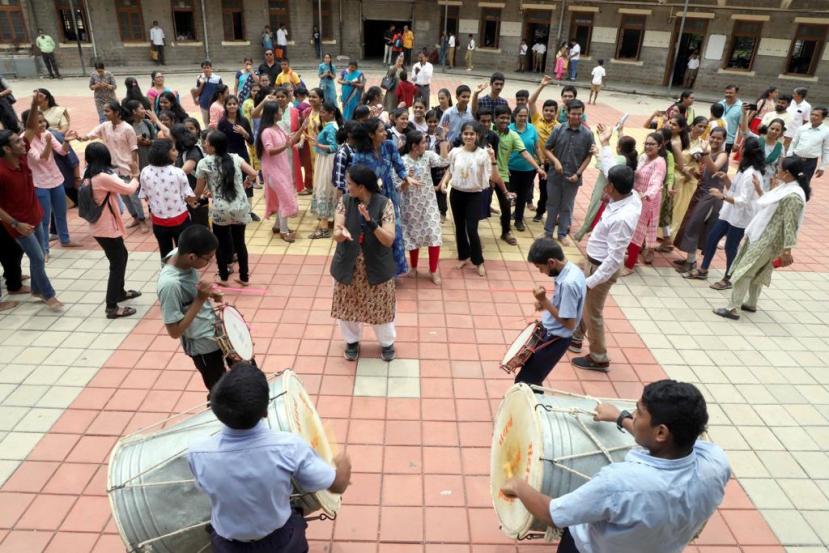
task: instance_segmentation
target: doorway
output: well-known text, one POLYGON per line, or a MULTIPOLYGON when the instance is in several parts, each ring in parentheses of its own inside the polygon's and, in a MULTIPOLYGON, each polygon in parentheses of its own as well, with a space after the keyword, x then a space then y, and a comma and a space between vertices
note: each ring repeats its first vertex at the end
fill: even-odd
POLYGON ((407 25, 411 28, 412 22, 408 20, 371 20, 367 19, 363 21, 363 59, 374 59, 383 58, 385 42, 383 37, 385 32, 393 23, 398 31, 402 32, 403 26, 407 25))
POLYGON ((547 50, 543 57, 542 64, 542 68, 545 68, 550 46, 549 42, 550 30, 551 12, 542 10, 525 10, 525 12, 522 38, 527 41, 529 52, 529 68, 532 69, 532 48, 534 44, 540 42, 546 46, 547 50))
POLYGON ((679 52, 672 72, 671 69, 677 46, 677 38, 681 24, 681 18, 677 17, 670 44, 669 52, 666 64, 666 70, 662 85, 678 86, 682 85, 687 64, 690 55, 695 49, 702 56, 702 49, 707 32, 708 19, 686 18, 681 38, 678 46, 679 52))

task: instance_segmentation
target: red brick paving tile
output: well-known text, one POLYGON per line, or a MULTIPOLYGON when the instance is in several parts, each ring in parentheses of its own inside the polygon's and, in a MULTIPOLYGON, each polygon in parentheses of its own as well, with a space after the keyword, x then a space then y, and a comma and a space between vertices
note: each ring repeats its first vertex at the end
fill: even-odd
POLYGON ((422 442, 424 446, 458 446, 458 430, 457 423, 451 422, 423 421, 423 440, 422 442))
POLYGON ((289 338, 281 335, 278 340, 271 341, 268 351, 269 354, 286 354, 295 355, 299 348, 300 340, 297 338, 289 338))
POLYGON ((378 553, 423 553, 424 549, 424 545, 420 544, 383 543, 382 542, 378 544, 378 553))
POLYGON ((183 392, 179 391, 157 390, 150 390, 147 394, 137 414, 149 413, 167 413, 172 412, 181 396, 183 392))
MULTIPOLYGON (((97 464, 65 463, 61 463, 55 472, 43 489, 43 493, 58 494, 67 494, 80 495, 99 467, 97 464)), ((25 464, 32 463, 28 460, 25 464)))
POLYGON ((421 378, 421 396, 424 398, 454 398, 453 380, 449 378, 421 378))
POLYGON ((130 373, 130 369, 110 368, 101 368, 90 381, 88 384, 89 387, 113 388, 119 386, 130 373))
POLYGON ((352 398, 345 396, 334 396, 320 395, 315 403, 320 416, 324 419, 329 418, 348 418, 349 414, 351 410, 352 398))
POLYGON ((149 351, 144 353, 136 363, 134 368, 143 369, 156 369, 159 367, 165 367, 173 355, 173 351, 149 351))
POLYGON ((51 532, 20 530, 12 530, 6 537, 0 546, 0 553, 42 553, 53 535, 51 532))
POLYGON ((506 392, 513 384, 513 377, 507 376, 502 370, 497 372, 490 372, 488 378, 485 382, 486 394, 484 397, 491 398, 502 398, 506 392))
POLYGON ((111 515, 109 500, 105 497, 81 496, 73 507, 66 518, 63 522, 61 529, 65 531, 86 532, 101 532, 109 520, 111 515))
POLYGON ((97 470, 85 488, 82 495, 91 496, 107 496, 107 469, 109 467, 105 464, 99 464, 97 470))
POLYGON ((419 445, 422 443, 421 426, 421 421, 402 421, 386 420, 385 439, 385 444, 392 445, 419 445))
POLYGON ((465 543, 469 541, 469 533, 468 522, 465 509, 457 507, 431 507, 425 511, 425 538, 427 541, 442 542, 454 542, 465 543))
MULTIPOLYGON (((295 371, 300 374, 322 374, 326 365, 326 357, 319 355, 312 356, 307 354, 303 354, 300 350, 300 354, 297 357, 292 366, 295 371)), ((354 375, 353 371, 349 372, 343 371, 338 372, 328 371, 329 374, 354 375)), ((312 352, 316 354, 327 351, 328 345, 312 352)))
POLYGON ((343 497, 343 501, 345 505, 379 505, 381 497, 381 480, 385 480, 380 474, 374 473, 364 473, 352 472, 350 485, 343 497))
POLYGON ((130 350, 137 350, 142 351, 147 350, 156 338, 150 335, 142 334, 133 334, 126 337, 119 346, 119 349, 130 350))
POLYGON ((754 509, 755 507, 752 502, 736 479, 732 478, 727 484, 725 490, 725 496, 723 502, 720 504, 719 509, 754 509))
POLYGON ((64 518, 78 499, 73 496, 41 494, 36 496, 23 515, 17 522, 15 526, 16 529, 55 530, 59 528, 64 518))
POLYGON ((53 430, 45 435, 32 450, 26 460, 59 461, 63 461, 74 447, 80 438, 80 435, 70 434, 59 434, 55 432, 53 426, 53 430))
POLYGON ((352 462, 352 468, 354 472, 363 472, 378 473, 382 471, 383 455, 383 447, 379 445, 360 445, 348 444, 346 450, 350 455, 352 462))
POLYGON ((52 476, 59 466, 58 462, 41 462, 31 461, 21 463, 13 474, 3 485, 3 490, 11 492, 30 492, 35 493, 40 492, 43 487, 52 476))
POLYGON ((450 361, 451 375, 454 378, 481 378, 483 374, 480 361, 473 361, 453 360, 450 361))
POLYGON ((477 399, 486 399, 487 395, 486 386, 484 380, 472 379, 454 379, 453 382, 454 397, 458 398, 477 399))
MULTIPOLYGON (((772 546, 741 546, 743 553, 785 553, 786 549, 782 546, 778 545, 772 546)), ((699 553, 708 553, 702 551, 699 553)))
MULTIPOLYGON (((139 388, 144 389, 151 388, 162 372, 162 370, 154 369, 132 369, 129 373, 125 380, 119 386, 123 388, 139 388)), ((167 362, 154 365, 152 367, 164 367, 167 362)))
POLYGON ((95 533, 63 532, 57 532, 46 549, 44 553, 90 553, 95 545, 99 538, 99 534, 95 533))
MULTIPOLYGON (((500 524, 494 510, 491 507, 487 508, 468 508, 469 526, 472 544, 513 543, 499 530, 500 524)), ((477 544, 472 547, 478 552, 477 544)))
POLYGON ((422 417, 424 421, 433 420, 456 420, 455 407, 455 401, 451 399, 431 398, 421 400, 422 417))
POLYGON ((324 375, 323 374, 320 389, 320 393, 323 394, 352 396, 354 388, 354 377, 350 376, 324 375))
POLYGON ((701 546, 697 547, 689 546, 684 551, 684 553, 741 553, 741 551, 745 551, 745 549, 740 547, 714 546, 701 546))
POLYGON ((504 351, 504 346, 500 344, 499 345, 483 344, 477 346, 480 359, 486 361, 500 361, 503 359, 504 351))
POLYGON ((175 352, 180 346, 180 341, 172 339, 167 335, 165 331, 162 335, 153 337, 151 344, 147 349, 150 351, 166 351, 175 352))
POLYGON ((732 545, 737 543, 734 536, 725 521, 720 512, 718 511, 711 516, 705 526, 701 534, 695 541, 695 545, 732 545))
POLYGON ((423 505, 423 481, 421 475, 389 474, 383 475, 382 496, 382 504, 385 506, 419 506, 423 505))
POLYGON ((727 525, 740 545, 775 545, 779 543, 775 535, 769 527, 759 512, 755 510, 723 510, 719 512, 725 520, 727 525))
POLYGON ((460 422, 458 424, 461 444, 464 448, 469 447, 490 447, 492 440, 492 422, 460 422))
MULTIPOLYGON (((332 539, 334 528, 334 521, 317 521, 309 526, 306 531, 307 538, 310 540, 326 540, 326 543, 332 539)), ((326 549, 322 550, 328 553, 327 546, 326 549)))
POLYGON ((102 411, 89 426, 86 431, 86 435, 100 435, 121 436, 124 430, 133 416, 133 411, 102 411))
POLYGON ((475 327, 482 328, 478 326, 478 321, 483 320, 479 318, 473 318, 472 316, 463 314, 446 315, 447 328, 471 328, 475 327))
POLYGON ((124 545, 119 535, 101 535, 91 553, 114 553, 125 549, 124 545))
MULTIPOLYGON (((461 544, 425 544, 425 553, 470 553, 470 546, 461 544)), ((477 553, 479 550, 476 546, 475 552, 477 553)))
POLYGON ((350 375, 356 375, 356 363, 348 361, 340 354, 324 358, 323 372, 327 374, 350 375))
POLYGON ((457 447, 423 447, 423 471, 428 474, 457 474, 461 472, 461 450, 457 447))
POLYGON ((418 329, 418 340, 425 343, 446 342, 448 341, 447 336, 447 329, 444 327, 422 327, 418 329))
POLYGON ((421 400, 416 398, 389 398, 387 406, 387 418, 390 420, 421 420, 421 400))
POLYGON ((583 381, 582 384, 584 390, 584 394, 594 397, 601 398, 611 398, 616 397, 617 393, 612 383, 608 382, 594 381, 583 381))
POLYGON ((386 411, 386 398, 370 397, 352 397, 351 418, 364 419, 384 419, 386 411))
POLYGON ((459 399, 456 401, 457 407, 457 421, 491 421, 493 416, 490 410, 490 406, 488 401, 483 399, 459 399))
POLYGON ((395 344, 397 354, 398 358, 405 359, 419 359, 421 356, 420 352, 421 348, 419 344, 414 342, 403 342, 395 344))
POLYGON ((380 539, 386 541, 402 541, 407 542, 423 540, 423 507, 383 507, 380 520, 380 539))
POLYGON ((77 462, 103 463, 108 457, 110 450, 117 440, 116 436, 83 436, 72 451, 67 457, 68 462, 77 462))
POLYGON ((490 490, 490 476, 465 476, 464 481, 466 493, 467 505, 471 507, 492 507, 492 500, 490 490))
POLYGON ((420 357, 422 359, 433 359, 444 360, 449 358, 449 351, 448 344, 442 343, 434 343, 422 349, 420 357))
POLYGON ((385 445, 383 453, 383 474, 420 474, 423 468, 421 448, 418 446, 399 446, 385 445))
POLYGON ((15 524, 27 509, 35 498, 34 494, 16 493, 2 491, 0 494, 0 528, 14 528, 15 524))
POLYGON ((349 429, 347 443, 362 444, 384 444, 385 421, 381 420, 352 420, 349 429))
POLYGON ((453 360, 479 360, 478 346, 473 343, 450 343, 448 344, 449 348, 449 357, 453 360))
POLYGON ((352 506, 348 509, 342 509, 338 514, 336 521, 334 521, 334 538, 338 540, 365 540, 376 541, 378 536, 380 510, 378 506, 352 506))
POLYGON ((331 544, 330 553, 376 553, 378 546, 377 542, 342 542, 336 541, 331 544))
POLYGON ((619 398, 632 399, 637 400, 641 395, 644 385, 640 382, 614 382, 614 387, 619 398))
POLYGON ((81 391, 71 405, 71 409, 102 409, 110 399, 116 390, 113 388, 98 388, 88 387, 81 391))
POLYGON ((421 377, 435 377, 439 378, 451 376, 451 370, 449 362, 445 360, 435 359, 426 360, 421 358, 420 363, 420 373, 421 377))
POLYGON ((109 411, 137 411, 143 401, 148 393, 148 389, 117 389, 103 409, 109 411))
POLYGON ((490 454, 489 445, 485 448, 481 447, 465 447, 461 449, 462 465, 463 468, 462 473, 466 475, 488 475, 490 472, 490 454))
POLYGON ((465 501, 463 480, 460 475, 425 474, 423 478, 424 488, 424 505, 428 507, 433 506, 465 506, 465 501))

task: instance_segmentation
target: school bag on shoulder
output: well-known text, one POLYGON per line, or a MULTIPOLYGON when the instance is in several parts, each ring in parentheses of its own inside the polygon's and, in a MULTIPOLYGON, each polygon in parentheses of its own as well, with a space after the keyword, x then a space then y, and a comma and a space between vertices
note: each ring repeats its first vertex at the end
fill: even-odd
POLYGON ((96 223, 100 218, 106 206, 112 211, 111 205, 109 201, 111 192, 108 192, 103 202, 99 205, 95 202, 93 192, 92 184, 90 179, 85 179, 78 188, 78 215, 89 223, 96 223))

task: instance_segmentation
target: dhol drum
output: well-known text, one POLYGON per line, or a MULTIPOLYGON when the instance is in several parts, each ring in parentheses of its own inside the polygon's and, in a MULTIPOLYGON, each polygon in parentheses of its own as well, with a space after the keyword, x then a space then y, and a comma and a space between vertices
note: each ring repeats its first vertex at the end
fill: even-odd
POLYGON ((248 361, 252 359, 254 355, 253 340, 248 326, 243 316, 235 307, 221 303, 214 310, 216 316, 214 325, 215 329, 215 338, 220 348, 226 357, 238 357, 242 360, 248 361))
MULTIPOLYGON (((496 416, 491 449, 491 496, 503 533, 514 539, 543 538, 551 540, 555 533, 530 513, 517 498, 507 498, 500 490, 505 481, 514 476, 524 479, 535 489, 553 498, 567 494, 586 482, 604 466, 624 459, 625 454, 635 445, 633 437, 626 432, 619 432, 614 424, 593 421, 594 411, 600 400, 563 392, 536 394, 532 387, 520 382, 507 391, 496 416)), ((621 408, 632 409, 635 402, 623 400, 602 400, 612 402, 621 408)))
MULTIPOLYGON (((194 441, 220 432, 221 424, 209 409, 171 426, 141 430, 118 441, 110 456, 107 487, 112 511, 120 534, 130 553, 206 553, 211 551, 210 538, 204 527, 209 523, 211 511, 208 497, 196 488, 186 457, 187 448, 194 441)), ((301 435, 326 462, 332 463, 334 451, 311 400, 293 370, 286 370, 270 381, 270 403, 268 409, 267 424, 272 429, 301 435)), ((306 516, 320 510, 319 518, 335 518, 341 503, 341 496, 324 491, 309 494, 294 482, 294 505, 302 508, 306 516)))
POLYGON ((500 368, 506 372, 511 374, 521 369, 533 353, 550 343, 550 341, 543 341, 546 334, 545 329, 540 321, 534 321, 525 328, 512 343, 506 352, 500 364, 500 368))

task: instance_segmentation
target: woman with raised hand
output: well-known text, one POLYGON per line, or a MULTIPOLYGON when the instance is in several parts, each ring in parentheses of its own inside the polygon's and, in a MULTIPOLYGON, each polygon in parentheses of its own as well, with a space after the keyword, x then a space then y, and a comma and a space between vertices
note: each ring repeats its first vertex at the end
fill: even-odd
POLYGON ((333 183, 334 160, 338 149, 336 136, 339 129, 343 124, 343 119, 339 109, 334 104, 325 102, 320 109, 321 128, 316 137, 310 139, 309 144, 315 149, 315 158, 313 192, 310 210, 318 219, 318 228, 308 237, 311 239, 330 238, 331 232, 329 225, 334 220, 334 213, 338 199, 338 192, 333 183))

